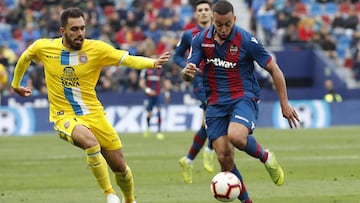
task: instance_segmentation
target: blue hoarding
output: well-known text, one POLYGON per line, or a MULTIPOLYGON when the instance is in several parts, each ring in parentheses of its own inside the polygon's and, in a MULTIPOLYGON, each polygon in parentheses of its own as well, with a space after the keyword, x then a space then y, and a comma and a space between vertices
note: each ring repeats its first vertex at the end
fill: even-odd
MULTIPOLYGON (((297 111, 301 120, 301 127, 306 128, 325 128, 331 126, 342 125, 360 125, 360 110, 358 107, 359 100, 351 100, 340 103, 335 103, 329 104, 321 100, 291 100, 290 103, 297 111)), ((52 124, 48 120, 48 107, 37 108, 27 106, 17 103, 17 106, 11 107, 0 107, 0 135, 30 135, 38 133, 53 132, 52 124)), ((200 128, 202 116, 202 111, 197 104, 171 104, 162 109, 161 115, 162 117, 162 131, 180 131, 191 130, 195 131, 200 128)), ((146 113, 143 105, 139 104, 137 105, 105 105, 105 110, 109 120, 117 131, 121 133, 131 133, 142 132, 146 126, 146 113)), ((259 105, 260 114, 257 123, 257 128, 265 127, 284 128, 288 128, 287 120, 282 117, 279 102, 261 102, 259 105)), ((157 131, 156 125, 157 119, 154 117, 151 121, 151 131, 157 131)))

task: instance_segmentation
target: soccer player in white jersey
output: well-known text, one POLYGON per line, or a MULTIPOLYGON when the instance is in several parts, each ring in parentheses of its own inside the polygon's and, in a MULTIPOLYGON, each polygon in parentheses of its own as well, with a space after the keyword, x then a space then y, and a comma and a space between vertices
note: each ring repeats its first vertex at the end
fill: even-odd
POLYGON ((168 61, 170 55, 167 51, 157 59, 130 55, 124 50, 118 50, 107 44, 98 40, 85 39, 85 22, 83 12, 77 8, 68 8, 61 13, 61 28, 62 37, 54 39, 38 39, 22 53, 16 66, 12 83, 14 91, 24 97, 30 96, 32 92, 31 88, 20 86, 20 82, 31 61, 36 62, 42 61, 44 65, 45 77, 48 90, 48 95, 50 115, 50 122, 54 123, 54 128, 60 137, 85 151, 87 162, 100 187, 106 196, 107 203, 119 203, 120 200, 111 184, 109 176, 108 165, 114 173, 115 179, 122 192, 125 203, 135 203, 133 174, 131 170, 126 163, 121 149, 122 144, 117 133, 106 118, 104 109, 97 97, 95 89, 102 67, 118 65, 122 65, 136 69, 159 68, 168 61))

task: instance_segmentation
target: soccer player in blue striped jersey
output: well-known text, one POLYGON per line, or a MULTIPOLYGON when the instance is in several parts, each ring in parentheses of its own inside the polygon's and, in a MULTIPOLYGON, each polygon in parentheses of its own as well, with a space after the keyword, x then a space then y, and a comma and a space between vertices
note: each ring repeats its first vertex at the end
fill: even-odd
POLYGON ((284 183, 284 174, 282 169, 276 160, 274 153, 264 149, 256 140, 253 134, 258 114, 258 103, 260 99, 260 87, 254 75, 254 60, 263 68, 269 72, 273 79, 275 88, 278 94, 282 111, 283 117, 287 119, 291 128, 297 127, 299 123, 299 118, 296 111, 291 106, 288 101, 285 79, 283 74, 277 63, 272 59, 270 55, 256 38, 250 33, 235 25, 236 18, 232 4, 225 0, 219 0, 213 7, 213 25, 208 29, 196 35, 192 42, 191 51, 185 68, 182 72, 183 80, 192 81, 199 71, 203 77, 203 83, 205 88, 208 105, 206 111, 206 120, 207 132, 209 139, 212 143, 217 155, 222 171, 230 171, 237 175, 241 181, 243 186, 238 199, 245 203, 251 203, 252 201, 249 196, 242 177, 234 162, 234 147, 261 161, 263 163, 274 183, 279 186, 284 183), (205 60, 205 66, 200 66, 201 60, 205 60))
POLYGON ((131 56, 126 50, 118 50, 107 44, 98 40, 85 39, 85 21, 83 12, 77 8, 68 8, 63 11, 60 18, 61 22, 60 31, 63 37, 52 39, 38 39, 23 52, 19 59, 15 68, 12 86, 15 92, 24 97, 30 96, 32 92, 31 88, 20 86, 21 80, 31 61, 36 62, 42 61, 44 65, 45 78, 48 89, 48 94, 50 117, 50 122, 54 122, 54 128, 60 137, 85 151, 87 163, 106 197, 108 203, 121 203, 110 181, 108 167, 114 172, 115 180, 122 192, 125 203, 135 203, 133 174, 123 157, 122 144, 117 133, 106 117, 104 109, 97 97, 95 87, 103 67, 108 66, 118 66, 122 65, 136 69, 155 68, 161 68, 162 64, 166 63, 170 57, 168 51, 156 59, 138 56, 131 56))
MULTIPOLYGON (((185 68, 186 64, 186 58, 191 46, 192 38, 198 33, 206 28, 210 27, 212 18, 211 3, 206 0, 200 0, 196 2, 194 15, 197 21, 197 25, 195 28, 185 31, 182 36, 176 47, 173 57, 176 64, 182 68, 185 68)), ((192 183, 192 176, 193 162, 199 152, 204 145, 207 139, 207 134, 206 134, 204 118, 203 119, 202 124, 199 130, 194 135, 192 144, 187 153, 185 157, 180 158, 179 163, 183 170, 183 177, 185 183, 192 183)), ((202 83, 202 79, 200 75, 196 75, 198 76, 192 81, 194 96, 201 102, 200 106, 203 110, 203 114, 205 114, 206 107, 206 103, 205 92, 202 83)), ((209 172, 213 172, 214 162, 214 151, 212 146, 209 141, 208 144, 203 151, 203 165, 205 169, 209 172)))
POLYGON ((171 84, 170 80, 165 77, 164 69, 145 69, 141 71, 140 76, 139 85, 144 91, 146 95, 145 103, 146 113, 147 111, 146 120, 147 128, 144 132, 144 137, 146 138, 150 136, 150 121, 153 115, 153 108, 156 107, 157 115, 157 122, 158 128, 156 136, 157 139, 162 140, 165 138, 161 130, 161 110, 165 103, 168 103, 170 99, 170 88, 171 84))

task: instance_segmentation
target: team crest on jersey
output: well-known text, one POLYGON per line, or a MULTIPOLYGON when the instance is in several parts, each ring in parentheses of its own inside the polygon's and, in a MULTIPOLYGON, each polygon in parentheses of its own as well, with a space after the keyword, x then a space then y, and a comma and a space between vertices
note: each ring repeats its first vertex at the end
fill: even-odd
POLYGON ((229 50, 231 54, 231 55, 235 55, 238 51, 239 47, 238 49, 238 46, 234 45, 231 45, 229 50))
POLYGON ((64 123, 64 125, 65 129, 69 128, 70 124, 70 122, 68 121, 64 123))
POLYGON ((86 52, 82 52, 80 55, 80 61, 83 65, 84 64, 86 63, 88 59, 85 53, 86 52))

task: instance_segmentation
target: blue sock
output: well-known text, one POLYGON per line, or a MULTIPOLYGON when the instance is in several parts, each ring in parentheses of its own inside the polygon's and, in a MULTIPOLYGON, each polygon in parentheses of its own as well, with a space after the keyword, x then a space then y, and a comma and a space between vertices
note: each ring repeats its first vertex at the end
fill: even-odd
POLYGON ((147 128, 150 128, 150 117, 147 117, 146 120, 147 124, 147 128))
POLYGON ((239 170, 237 168, 235 164, 234 167, 231 171, 233 173, 238 177, 241 182, 241 186, 242 186, 240 194, 237 198, 243 202, 251 202, 251 200, 250 199, 244 183, 243 180, 242 176, 241 175, 239 170))
POLYGON ((253 157, 258 158, 261 162, 265 162, 267 158, 267 153, 265 153, 264 149, 258 144, 254 136, 250 134, 247 138, 247 145, 245 147, 244 151, 249 155, 253 157))
POLYGON ((194 136, 192 145, 188 152, 187 157, 188 158, 193 161, 203 146, 207 138, 207 136, 206 131, 204 126, 202 126, 199 130, 194 136))
POLYGON ((161 130, 161 120, 162 122, 161 117, 161 113, 159 110, 157 114, 158 118, 158 131, 160 134, 161 130))

